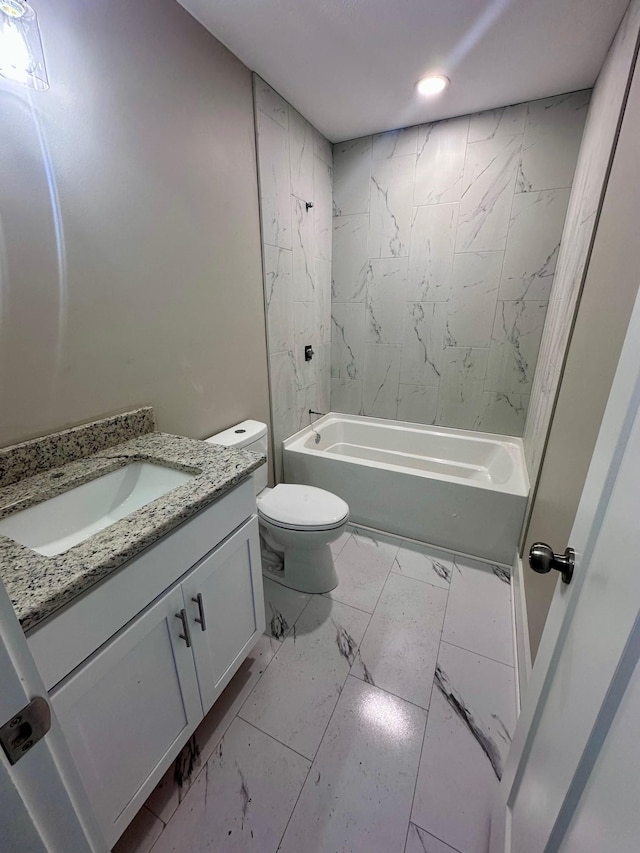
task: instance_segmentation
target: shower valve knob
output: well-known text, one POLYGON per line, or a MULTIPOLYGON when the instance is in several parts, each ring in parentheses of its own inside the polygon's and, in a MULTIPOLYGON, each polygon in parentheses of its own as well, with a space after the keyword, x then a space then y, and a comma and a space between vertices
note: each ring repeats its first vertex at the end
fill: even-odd
POLYGON ((554 569, 561 572, 563 582, 569 584, 572 578, 575 562, 575 552, 572 548, 567 547, 563 555, 555 554, 550 546, 544 543, 539 542, 532 545, 529 554, 529 565, 537 573, 545 574, 554 569))

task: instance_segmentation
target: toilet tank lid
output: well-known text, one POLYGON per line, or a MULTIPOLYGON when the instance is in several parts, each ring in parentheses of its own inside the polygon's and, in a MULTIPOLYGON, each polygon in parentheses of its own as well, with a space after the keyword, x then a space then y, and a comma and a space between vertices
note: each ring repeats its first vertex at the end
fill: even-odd
POLYGON ((207 442, 228 447, 242 448, 266 436, 267 432, 267 424, 253 420, 246 420, 240 423, 214 435, 206 439, 207 442))

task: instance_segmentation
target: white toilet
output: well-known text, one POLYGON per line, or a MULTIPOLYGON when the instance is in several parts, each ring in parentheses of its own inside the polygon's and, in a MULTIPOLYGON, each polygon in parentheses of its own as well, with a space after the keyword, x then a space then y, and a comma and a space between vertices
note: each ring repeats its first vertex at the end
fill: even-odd
MULTIPOLYGON (((336 588, 338 581, 329 544, 340 537, 348 522, 350 509, 345 501, 328 491, 307 485, 281 484, 272 489, 267 487, 268 468, 266 463, 253 473, 255 485, 261 537, 263 574, 295 590, 310 593, 324 593, 336 588)), ((260 422, 248 420, 206 439, 210 443, 268 453, 267 425, 260 422)))

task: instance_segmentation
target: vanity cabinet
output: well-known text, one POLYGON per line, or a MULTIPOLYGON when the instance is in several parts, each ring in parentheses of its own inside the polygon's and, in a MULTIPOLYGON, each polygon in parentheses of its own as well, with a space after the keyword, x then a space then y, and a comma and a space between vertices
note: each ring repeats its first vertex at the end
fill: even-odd
MULTIPOLYGON (((108 844, 112 847, 250 651, 264 629, 265 619, 257 516, 253 513, 186 570, 175 567, 175 582, 138 613, 50 690, 51 705, 57 716, 108 844)), ((193 547, 194 536, 201 554, 212 519, 219 518, 214 505, 167 537, 176 536, 193 547)), ((117 611, 122 604, 116 576, 94 592, 93 608, 100 603, 117 611)), ((155 579, 162 568, 157 560, 166 555, 161 540, 152 551, 151 567, 156 566, 155 579)), ((119 576, 131 581, 135 560, 119 576)), ((96 614, 96 623, 111 624, 109 614, 96 614)), ((243 509, 255 510, 255 494, 243 490, 252 500, 243 509)), ((86 626, 78 625, 77 636, 90 635, 86 626)), ((88 615, 87 604, 79 601, 78 613, 88 615)), ((239 508, 236 495, 234 504, 221 502, 222 508, 239 508)), ((53 651, 41 661, 50 668, 53 651)), ((65 617, 68 623, 74 612, 73 603, 65 617)), ((55 624, 49 630, 49 639, 56 638, 55 624)), ((239 519, 230 516, 225 529, 239 519)), ((34 648, 42 648, 42 635, 34 648)), ((134 589, 125 585, 120 592, 134 589)))
POLYGON ((203 717, 193 656, 179 636, 175 614, 183 607, 182 591, 178 588, 163 596, 51 695, 51 704, 59 720, 88 795, 108 842, 112 843, 120 818, 145 781, 168 757, 169 763, 203 717))

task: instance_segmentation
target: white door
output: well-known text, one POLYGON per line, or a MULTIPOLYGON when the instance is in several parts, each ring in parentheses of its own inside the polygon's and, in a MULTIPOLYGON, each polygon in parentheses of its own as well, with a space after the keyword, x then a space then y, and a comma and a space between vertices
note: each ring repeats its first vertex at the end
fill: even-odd
POLYGON ((190 615, 191 635, 202 704, 205 714, 209 710, 264 630, 265 624, 260 548, 257 516, 252 517, 223 544, 203 560, 182 583, 185 607, 190 615))
MULTIPOLYGON (((107 853, 107 846, 101 835, 76 771, 60 728, 54 714, 50 731, 12 766, 0 748, 0 850, 18 853, 107 853)), ((26 640, 2 583, 0 585, 0 725, 12 719, 36 696, 48 697, 28 648, 26 640)))
POLYGON ((559 580, 506 765, 492 819, 491 853, 550 853, 569 850, 590 853, 637 851, 640 847, 640 810, 631 791, 637 793, 640 762, 640 740, 636 734, 640 711, 637 666, 640 655, 640 301, 637 300, 573 528, 570 544, 576 551, 576 570, 571 584, 565 585, 559 580), (624 731, 634 732, 625 741, 624 731), (626 728, 635 719, 635 728, 626 728))

